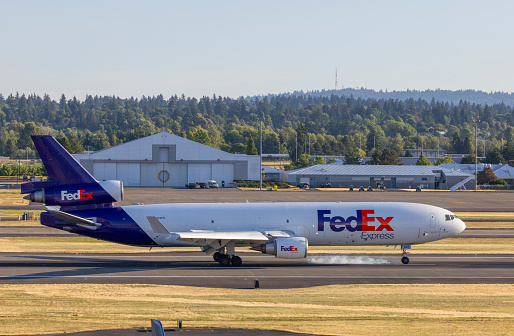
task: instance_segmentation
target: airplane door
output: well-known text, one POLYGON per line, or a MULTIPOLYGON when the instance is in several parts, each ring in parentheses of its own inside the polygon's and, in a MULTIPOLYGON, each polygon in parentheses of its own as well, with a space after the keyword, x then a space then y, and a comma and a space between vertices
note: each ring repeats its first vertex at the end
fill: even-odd
POLYGON ((254 229, 259 230, 259 229, 263 229, 264 228, 263 223, 263 215, 256 215, 255 225, 254 229))
POLYGON ((436 228, 437 224, 437 219, 435 214, 434 213, 430 213, 430 228, 436 228))

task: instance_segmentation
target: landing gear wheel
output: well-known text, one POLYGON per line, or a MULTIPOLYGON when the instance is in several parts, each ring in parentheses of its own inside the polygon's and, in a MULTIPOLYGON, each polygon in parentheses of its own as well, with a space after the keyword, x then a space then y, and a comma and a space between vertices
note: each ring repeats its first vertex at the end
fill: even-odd
POLYGON ((242 260, 241 258, 237 256, 233 256, 231 260, 232 267, 233 266, 238 267, 242 265, 242 260))
POLYGON ((407 257, 402 257, 401 262, 404 264, 408 264, 409 262, 409 258, 407 257))
POLYGON ((219 252, 215 252, 213 255, 213 257, 214 261, 219 262, 219 258, 220 254, 219 252))
POLYGON ((222 266, 226 266, 230 265, 230 260, 229 256, 225 255, 219 255, 218 260, 219 264, 222 266))

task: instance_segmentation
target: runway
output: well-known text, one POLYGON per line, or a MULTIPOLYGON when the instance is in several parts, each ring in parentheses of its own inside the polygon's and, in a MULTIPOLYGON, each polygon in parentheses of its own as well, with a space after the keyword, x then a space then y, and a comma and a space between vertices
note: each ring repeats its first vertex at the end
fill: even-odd
POLYGON ((514 255, 410 255, 411 263, 405 266, 399 262, 399 255, 348 255, 344 256, 328 255, 312 255, 308 259, 296 260, 286 260, 253 253, 241 254, 244 261, 243 267, 221 267, 208 256, 198 253, 188 252, 184 253, 121 254, 102 254, 80 255, 58 254, 27 254, 5 253, 0 254, 0 283, 6 284, 19 283, 132 283, 196 286, 222 288, 254 288, 254 280, 259 280, 260 288, 272 289, 283 288, 293 288, 340 284, 384 284, 441 283, 514 283, 514 255))

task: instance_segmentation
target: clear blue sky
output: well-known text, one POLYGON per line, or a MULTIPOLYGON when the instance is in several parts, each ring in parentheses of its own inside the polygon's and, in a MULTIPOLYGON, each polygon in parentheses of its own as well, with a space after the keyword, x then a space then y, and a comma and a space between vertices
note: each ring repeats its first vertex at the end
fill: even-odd
POLYGON ((0 32, 0 91, 4 96, 14 92, 48 94, 56 100, 62 93, 82 99, 87 95, 116 95, 123 97, 163 94, 167 98, 172 94, 200 97, 214 94, 233 97, 301 90, 333 89, 335 68, 337 64, 339 87, 365 87, 378 90, 431 89, 470 89, 514 92, 514 1, 253 1, 64 1, 12 1, 0 0, 0 32))

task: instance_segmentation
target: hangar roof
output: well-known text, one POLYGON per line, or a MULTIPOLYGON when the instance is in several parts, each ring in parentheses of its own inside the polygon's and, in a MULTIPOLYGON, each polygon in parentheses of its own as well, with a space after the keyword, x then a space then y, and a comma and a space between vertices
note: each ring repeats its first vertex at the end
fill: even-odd
POLYGON ((231 154, 209 146, 166 132, 163 132, 152 135, 131 141, 91 153, 87 158, 98 160, 130 160, 139 161, 152 160, 152 149, 154 145, 163 146, 176 145, 176 160, 247 160, 251 158, 258 161, 258 156, 250 156, 238 154, 231 154))
POLYGON ((363 175, 400 176, 411 176, 415 175, 422 176, 433 175, 438 172, 443 171, 446 175, 461 176, 466 176, 470 174, 462 172, 455 172, 436 166, 417 166, 395 165, 316 165, 289 172, 290 175, 363 175))

